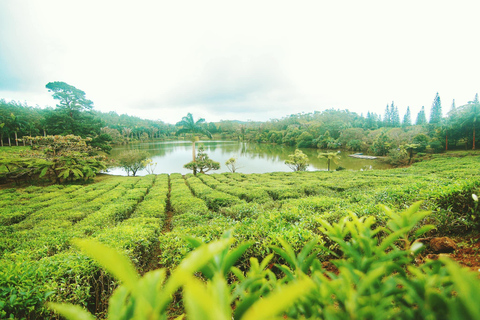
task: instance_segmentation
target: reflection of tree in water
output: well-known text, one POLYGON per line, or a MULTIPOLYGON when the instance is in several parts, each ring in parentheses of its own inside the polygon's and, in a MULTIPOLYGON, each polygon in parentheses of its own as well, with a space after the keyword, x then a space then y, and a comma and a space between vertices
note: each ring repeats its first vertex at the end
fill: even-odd
POLYGON ((268 160, 273 162, 276 161, 283 161, 286 159, 288 159, 289 149, 292 149, 294 152, 294 148, 290 148, 282 146, 266 144, 250 143, 241 143, 241 150, 240 154, 245 157, 253 159, 263 159, 268 160))
MULTIPOLYGON (((236 157, 244 169, 253 168, 261 170, 265 167, 264 172, 269 172, 273 170, 281 170, 289 155, 295 153, 295 147, 288 147, 290 146, 255 143, 251 143, 239 141, 199 141, 211 155, 212 159, 223 162, 232 157, 236 157)), ((117 147, 112 150, 112 156, 118 155, 121 151, 131 149, 144 149, 148 151, 152 157, 164 158, 163 160, 157 159, 154 161, 178 161, 178 157, 177 153, 185 153, 190 152, 191 146, 191 141, 162 141, 164 142, 131 144, 125 146, 117 147)), ((378 161, 358 159, 348 157, 348 152, 343 151, 339 154, 341 158, 338 165, 350 170, 359 170, 365 166, 373 166, 374 169, 387 167, 378 161)), ((327 152, 333 150, 324 150, 305 148, 299 148, 309 157, 310 170, 327 170, 326 160, 317 158, 318 152, 327 152)), ((290 170, 285 165, 285 171, 290 170)))
POLYGON ((144 150, 148 151, 152 158, 156 156, 162 157, 176 152, 180 149, 189 150, 191 149, 191 142, 185 141, 186 142, 180 141, 176 142, 171 142, 149 143, 133 143, 128 145, 116 147, 111 151, 111 156, 115 158, 117 156, 122 152, 128 150, 144 150))

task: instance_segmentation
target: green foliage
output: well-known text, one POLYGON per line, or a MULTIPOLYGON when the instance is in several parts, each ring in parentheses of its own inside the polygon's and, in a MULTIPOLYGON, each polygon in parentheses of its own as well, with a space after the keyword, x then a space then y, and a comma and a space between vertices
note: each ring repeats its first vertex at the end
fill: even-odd
MULTIPOLYGON (((478 157, 451 158, 448 153, 406 168, 387 170, 324 172, 301 172, 258 174, 229 173, 206 175, 149 175, 142 177, 103 176, 102 181, 90 184, 17 187, 0 190, 0 301, 5 302, 5 317, 49 318, 54 317, 43 306, 45 302, 65 302, 81 306, 99 317, 106 317, 108 299, 118 283, 98 265, 70 246, 73 238, 94 239, 119 251, 130 259, 138 273, 146 274, 158 265, 171 269, 181 264, 200 242, 210 243, 222 238, 225 230, 235 229, 236 242, 228 252, 245 249, 228 273, 211 270, 213 277, 202 274, 203 283, 189 282, 182 285, 183 299, 179 304, 180 292, 175 293, 171 306, 175 311, 185 305, 187 314, 214 301, 220 315, 241 319, 255 310, 254 305, 272 309, 278 318, 351 318, 353 313, 365 318, 435 318, 441 312, 447 318, 465 310, 455 304, 469 305, 467 295, 450 295, 467 289, 475 295, 478 281, 463 287, 470 278, 453 285, 448 263, 433 260, 422 266, 415 266, 414 261, 418 246, 415 241, 425 232, 441 234, 468 232, 479 228, 478 202, 473 195, 480 194, 480 163, 478 157), (282 295, 304 279, 302 273, 311 278, 301 285, 313 284, 311 290, 294 299, 282 295), (332 258, 327 254, 336 254, 340 274, 331 274, 321 268, 321 261, 332 258), (280 310, 260 304, 274 299, 284 307, 280 310), (190 297, 209 297, 204 300, 187 302, 186 293, 190 290, 190 297), (197 242, 183 242, 186 235, 193 237, 197 242), (443 305, 434 304, 438 296, 443 305), (424 210, 434 211, 427 216, 424 210), (393 209, 384 209, 381 203, 393 209), (333 228, 331 233, 325 223, 333 228)), ((225 257, 234 255, 224 254, 225 246, 206 266, 224 266, 225 257)), ((129 308, 131 295, 124 290, 125 296, 113 308, 129 308)), ((202 268, 190 274, 200 275, 202 268)))
POLYGON ((238 166, 237 159, 234 157, 230 157, 225 163, 230 172, 235 173, 240 167, 238 166))
POLYGON ((393 148, 395 149, 390 149, 388 153, 388 156, 385 161, 395 167, 405 165, 407 164, 409 159, 408 152, 403 148, 393 148))
POLYGON ((219 191, 213 189, 204 184, 200 179, 195 176, 190 174, 190 176, 188 176, 186 181, 192 192, 196 197, 203 199, 209 208, 213 210, 217 210, 221 207, 225 207, 240 203, 240 200, 236 197, 226 193, 219 191))
POLYGON ((136 150, 132 149, 130 150, 124 151, 116 158, 119 164, 126 172, 129 177, 130 171, 134 177, 138 170, 144 169, 148 164, 145 160, 151 155, 147 151, 141 150, 136 150))
POLYGON ((285 160, 285 164, 291 169, 294 171, 306 171, 309 165, 308 162, 308 158, 301 150, 297 149, 296 149, 294 154, 288 155, 289 159, 285 160))
POLYGON ((56 109, 49 111, 46 115, 45 123, 49 131, 55 135, 64 134, 71 134, 85 137, 98 135, 100 132, 101 122, 90 112, 93 108, 93 102, 85 98, 85 92, 70 85, 64 82, 49 82, 46 86, 49 92, 52 92, 53 98, 59 101, 56 109))
POLYGON ((422 106, 422 107, 418 114, 417 115, 416 121, 416 125, 423 125, 427 123, 425 111, 424 106, 422 106))
POLYGON ((349 150, 356 151, 361 151, 365 149, 364 143, 360 140, 354 139, 356 140, 350 140, 346 145, 349 150))
POLYGON ((388 152, 390 149, 392 145, 392 141, 385 132, 382 132, 375 141, 372 145, 371 148, 375 155, 385 156, 388 152))
POLYGON ((193 135, 194 136, 198 134, 206 135, 207 136, 211 138, 212 136, 210 132, 201 124, 205 124, 205 119, 201 118, 196 121, 195 122, 191 113, 188 113, 187 116, 183 117, 181 121, 176 124, 176 126, 180 126, 181 128, 177 130, 176 135, 184 134, 185 133, 189 133, 193 135))
POLYGON ((104 151, 105 153, 109 154, 113 147, 109 144, 113 141, 113 139, 110 135, 105 133, 100 133, 102 134, 98 135, 91 140, 89 144, 94 148, 104 151))
MULTIPOLYGON (((397 212, 384 208, 388 218, 386 227, 376 226, 375 217, 359 218, 353 213, 338 223, 331 224, 320 220, 322 226, 321 231, 335 243, 342 254, 333 262, 340 272, 336 275, 323 269, 317 256, 315 240, 307 243, 297 255, 287 241, 279 239, 280 246, 271 247, 286 264, 275 264, 284 275, 283 279, 269 270, 269 264, 274 255, 269 255, 260 262, 255 258, 250 258, 250 267, 245 272, 234 265, 252 244, 247 242, 230 249, 233 240, 229 232, 223 234, 222 239, 205 244, 202 240, 190 237, 186 238, 195 249, 172 272, 167 279, 165 269, 151 271, 140 278, 126 258, 111 249, 94 242, 84 240, 76 242, 82 249, 122 282, 110 299, 108 314, 109 319, 135 318, 140 319, 168 319, 167 309, 174 293, 181 288, 187 319, 278 319, 282 318, 301 319, 386 319, 451 318, 476 319, 480 314, 475 300, 480 288, 480 282, 477 276, 468 270, 463 270, 452 261, 442 259, 430 261, 420 266, 411 264, 421 248, 421 244, 412 242, 413 238, 421 236, 432 227, 427 226, 414 231, 416 224, 427 216, 428 212, 418 212, 420 202, 403 212, 397 212), (205 280, 201 281, 194 277, 195 272, 200 272, 205 280), (232 282, 226 280, 232 273, 235 277, 232 282)), ((69 319, 94 319, 89 313, 78 307, 66 304, 48 304, 51 308, 69 319)))
POLYGON ((437 92, 433 102, 432 105, 430 115, 430 119, 429 123, 432 124, 439 124, 442 120, 442 112, 441 101, 438 92, 437 92))
POLYGON ((220 169, 220 165, 219 162, 214 161, 208 157, 208 155, 205 151, 203 145, 201 145, 198 150, 197 155, 195 158, 195 160, 184 165, 184 168, 192 170, 195 175, 198 172, 202 173, 206 173, 212 170, 216 170, 220 169))
POLYGON ((428 136, 422 133, 417 135, 413 138, 413 143, 417 145, 417 146, 416 150, 419 152, 424 152, 426 149, 428 145, 430 140, 428 136))
POLYGON ((145 159, 143 164, 148 174, 154 174, 155 169, 157 165, 156 161, 155 164, 152 159, 145 159))
POLYGON ((25 150, 20 153, 5 157, 0 157, 0 165, 4 165, 7 170, 4 174, 5 178, 17 181, 24 179, 29 180, 46 177, 55 180, 55 182, 79 180, 87 180, 94 177, 102 171, 107 169, 107 164, 105 156, 97 155, 95 149, 87 145, 88 139, 84 139, 78 136, 69 135, 65 136, 48 136, 26 137, 24 138, 32 147, 33 151, 25 150))
POLYGON ((330 166, 331 162, 337 164, 340 158, 337 152, 328 152, 326 153, 320 153, 318 154, 318 158, 326 158, 327 160, 327 171, 330 171, 330 166))

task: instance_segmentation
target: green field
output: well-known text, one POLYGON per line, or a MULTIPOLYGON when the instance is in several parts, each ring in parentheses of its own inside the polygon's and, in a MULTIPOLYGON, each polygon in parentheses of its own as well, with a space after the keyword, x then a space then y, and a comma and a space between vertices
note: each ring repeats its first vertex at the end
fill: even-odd
MULTIPOLYGON (((243 271, 249 266, 249 257, 261 258, 272 252, 271 245, 278 245, 278 238, 282 238, 298 252, 309 241, 316 238, 319 244, 332 245, 320 231, 318 217, 332 223, 353 212, 360 216, 374 215, 382 223, 386 217, 379 204, 402 210, 419 200, 423 200, 422 208, 433 212, 422 224, 430 223, 436 225, 436 235, 456 234, 478 230, 478 216, 472 194, 480 194, 480 158, 439 156, 431 160, 418 163, 408 168, 373 171, 304 172, 257 174, 228 173, 205 175, 150 175, 142 177, 105 177, 96 183, 6 188, 0 190, 0 306, 4 317, 10 314, 20 317, 46 316, 50 312, 42 307, 45 301, 69 302, 83 306, 100 315, 105 311, 108 298, 116 285, 115 281, 94 262, 79 252, 70 242, 75 238, 92 238, 128 254, 141 274, 157 267, 174 268, 192 248, 184 240, 185 235, 200 237, 207 241, 219 238, 227 230, 232 229, 238 242, 250 241, 254 243, 236 265, 243 271)), ((318 256, 321 260, 326 256, 320 251, 318 256)))

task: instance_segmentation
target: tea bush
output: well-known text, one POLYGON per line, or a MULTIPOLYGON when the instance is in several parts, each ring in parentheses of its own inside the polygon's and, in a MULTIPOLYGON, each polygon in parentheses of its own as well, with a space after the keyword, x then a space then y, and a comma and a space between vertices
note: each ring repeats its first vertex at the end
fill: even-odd
MULTIPOLYGON (((201 238, 206 242, 215 243, 226 229, 235 228, 234 245, 242 248, 242 253, 228 277, 235 318, 247 315, 250 301, 263 300, 287 283, 303 280, 294 278, 299 257, 309 257, 315 253, 308 270, 316 297, 304 296, 277 315, 295 318, 349 318, 352 314, 349 306, 359 314, 371 317, 401 317, 395 310, 401 310, 413 318, 430 317, 430 304, 443 287, 429 278, 441 270, 443 279, 453 278, 448 263, 433 262, 412 271, 408 263, 401 266, 398 276, 408 274, 407 280, 384 273, 381 283, 373 276, 371 291, 359 291, 360 279, 367 279, 370 271, 357 267, 345 273, 350 279, 339 280, 330 275, 328 284, 319 285, 319 263, 342 252, 342 244, 320 230, 327 223, 332 226, 343 224, 344 218, 354 213, 349 224, 344 224, 345 239, 356 238, 350 232, 375 217, 371 230, 382 230, 369 240, 362 235, 362 244, 389 238, 391 214, 381 208, 383 204, 400 211, 423 199, 421 209, 432 211, 430 216, 422 216, 405 236, 394 243, 403 245, 416 237, 414 233, 431 223, 436 227, 430 234, 464 233, 479 227, 478 206, 471 194, 480 194, 480 159, 476 157, 453 158, 441 156, 406 168, 378 171, 303 172, 293 173, 249 174, 231 173, 193 176, 177 174, 139 177, 110 177, 96 183, 0 189, 0 270, 10 270, 8 274, 0 272, 0 302, 7 318, 11 314, 19 318, 44 318, 52 316, 42 306, 45 301, 68 301, 83 306, 101 318, 106 314, 106 301, 117 284, 100 267, 71 247, 72 238, 90 238, 99 240, 128 256, 141 274, 158 265, 171 269, 182 264, 199 242, 182 240, 189 235, 201 238), (364 312, 380 303, 377 297, 390 295, 395 299, 403 297, 393 311, 386 307, 376 316, 364 312), (426 299, 427 291, 416 292, 415 286, 421 287, 430 282, 434 291, 429 291, 424 314, 411 302, 415 293, 426 299), (338 297, 328 296, 329 290, 338 291, 338 297), (402 308, 401 303, 410 306, 410 311, 402 308), (402 288, 393 287, 394 279, 402 288), (384 281, 392 286, 385 290, 384 281), (342 286, 356 290, 347 292, 342 286), (331 304, 339 307, 331 311, 331 304), (250 294, 258 298, 249 300, 250 294)), ((362 263, 371 265, 391 251, 400 256, 394 261, 409 260, 391 246, 362 263)), ((455 297, 440 297, 446 306, 455 297)), ((445 315, 455 315, 448 306, 445 315)), ((359 257, 368 257, 363 250, 359 257)))
MULTIPOLYGON (((276 274, 269 269, 273 254, 261 259, 251 258, 249 267, 243 271, 234 265, 253 243, 241 243, 232 249, 233 240, 228 232, 220 239, 207 244, 196 238, 188 238, 188 243, 197 248, 185 257, 167 279, 166 269, 152 271, 139 278, 129 261, 111 249, 90 241, 76 241, 83 252, 95 259, 122 282, 110 299, 108 317, 112 319, 134 318, 139 319, 168 319, 168 306, 175 292, 182 287, 182 297, 188 319, 391 319, 478 319, 480 315, 476 299, 480 291, 480 281, 477 275, 460 267, 448 259, 430 260, 418 267, 412 263, 422 246, 412 242, 412 236, 418 237, 429 230, 431 226, 419 229, 413 234, 413 227, 429 213, 418 211, 421 203, 416 203, 406 211, 398 213, 386 208, 387 220, 386 227, 375 227, 375 217, 359 218, 353 214, 338 223, 330 224, 321 220, 323 233, 338 245, 342 253, 333 263, 339 270, 338 274, 326 271, 317 258, 317 241, 310 241, 298 251, 294 250, 287 240, 278 239, 279 246, 270 247, 285 263, 275 265, 282 273, 276 274), (205 281, 199 281, 195 276, 199 271, 205 281)), ((91 315, 83 309, 71 304, 57 304, 49 303, 50 307, 69 319, 94 319, 91 315)))

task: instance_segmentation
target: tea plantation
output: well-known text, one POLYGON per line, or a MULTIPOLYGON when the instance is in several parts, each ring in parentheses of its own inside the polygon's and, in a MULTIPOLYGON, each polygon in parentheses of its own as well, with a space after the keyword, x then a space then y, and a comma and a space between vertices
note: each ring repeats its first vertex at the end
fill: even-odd
POLYGON ((201 238, 206 242, 221 238, 225 231, 232 230, 235 244, 247 242, 251 244, 235 264, 239 271, 249 270, 256 261, 261 261, 270 254, 276 253, 268 262, 269 266, 289 262, 288 255, 279 254, 279 244, 288 244, 296 255, 310 242, 319 247, 314 257, 322 261, 330 257, 328 251, 338 252, 347 250, 331 234, 325 235, 325 224, 335 224, 353 212, 361 219, 371 216, 377 218, 371 228, 384 226, 389 218, 381 205, 400 211, 405 210, 417 201, 422 200, 422 209, 433 212, 418 223, 414 229, 432 223, 436 229, 428 232, 438 235, 455 234, 478 231, 480 209, 471 194, 480 195, 480 158, 439 156, 433 160, 417 163, 408 168, 374 171, 303 172, 256 174, 229 173, 204 175, 150 175, 142 177, 105 177, 97 182, 84 185, 72 184, 0 189, 0 318, 47 318, 53 315, 44 302, 66 302, 81 306, 100 317, 105 317, 109 298, 119 283, 72 244, 72 239, 93 239, 127 255, 141 275, 160 266, 170 270, 177 266, 194 247, 194 243, 185 241, 185 235, 201 238))

